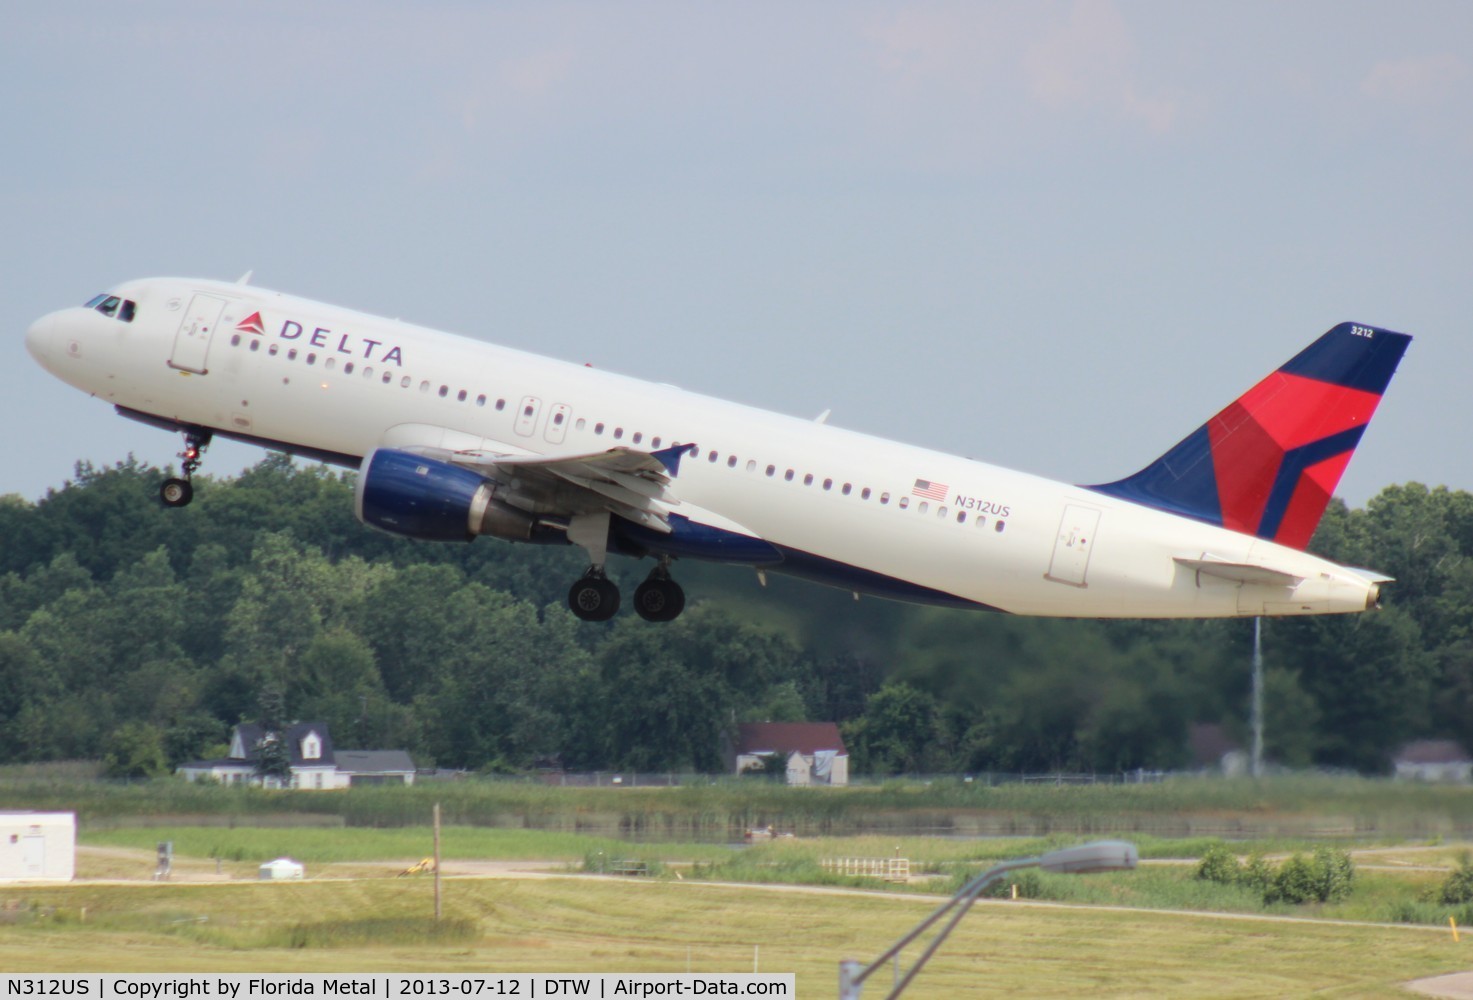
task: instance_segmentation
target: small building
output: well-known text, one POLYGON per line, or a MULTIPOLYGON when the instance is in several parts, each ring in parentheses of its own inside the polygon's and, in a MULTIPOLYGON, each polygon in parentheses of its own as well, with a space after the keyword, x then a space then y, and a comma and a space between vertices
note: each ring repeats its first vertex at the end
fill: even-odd
POLYGON ((0 811, 0 882, 39 880, 68 881, 75 876, 75 814, 70 812, 0 811))
POLYGON ((408 753, 402 750, 354 751, 341 751, 336 752, 338 787, 349 786, 389 784, 413 785, 416 773, 416 769, 408 753))
POLYGON ((192 762, 181 765, 176 771, 188 781, 211 780, 224 784, 246 784, 266 787, 318 790, 346 788, 356 784, 413 784, 416 769, 407 752, 402 750, 335 750, 329 729, 324 722, 299 722, 291 725, 282 733, 267 732, 257 724, 243 723, 233 727, 229 757, 216 760, 192 762), (290 777, 286 780, 258 775, 256 767, 263 745, 279 739, 285 741, 289 753, 290 777))
POLYGON ((261 865, 259 869, 258 880, 301 880, 305 875, 304 865, 289 858, 279 858, 261 865))
POLYGON ((761 766, 768 757, 778 753, 786 759, 786 783, 790 785, 848 785, 848 755, 836 722, 814 722, 810 723, 739 723, 736 743, 732 753, 734 773, 739 774, 754 766, 761 766))
POLYGON ((1448 739, 1430 739, 1413 741, 1403 746, 1393 757, 1395 777, 1400 780, 1465 784, 1473 782, 1473 760, 1458 741, 1448 739))

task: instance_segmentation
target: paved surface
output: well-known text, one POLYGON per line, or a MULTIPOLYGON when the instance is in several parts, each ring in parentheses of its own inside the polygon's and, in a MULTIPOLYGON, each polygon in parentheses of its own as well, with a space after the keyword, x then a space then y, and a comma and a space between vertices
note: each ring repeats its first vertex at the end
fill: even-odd
POLYGON ((1468 1000, 1473 997, 1473 972, 1464 972, 1417 980, 1406 984, 1408 989, 1420 995, 1455 1000, 1468 1000))

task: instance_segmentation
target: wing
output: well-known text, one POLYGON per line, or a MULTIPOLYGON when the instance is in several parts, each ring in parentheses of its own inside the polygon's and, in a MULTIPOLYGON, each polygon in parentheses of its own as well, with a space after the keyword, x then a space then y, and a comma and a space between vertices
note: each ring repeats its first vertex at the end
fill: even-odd
POLYGON ((669 514, 680 502, 671 489, 671 480, 678 472, 680 460, 697 446, 684 443, 652 452, 620 447, 601 452, 567 456, 510 455, 478 449, 451 452, 447 460, 464 467, 473 468, 507 485, 502 496, 510 502, 527 501, 534 507, 551 506, 564 508, 569 513, 589 513, 604 510, 662 533, 670 533, 669 514))

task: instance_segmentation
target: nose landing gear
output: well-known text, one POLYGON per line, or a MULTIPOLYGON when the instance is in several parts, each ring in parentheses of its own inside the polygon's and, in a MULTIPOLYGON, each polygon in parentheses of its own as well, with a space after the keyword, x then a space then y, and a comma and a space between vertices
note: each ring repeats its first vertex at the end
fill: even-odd
POLYGON ((192 476, 202 463, 202 454, 208 448, 212 435, 206 431, 187 431, 185 435, 185 449, 180 453, 182 478, 168 478, 160 486, 160 500, 166 507, 182 507, 188 505, 193 497, 192 476))

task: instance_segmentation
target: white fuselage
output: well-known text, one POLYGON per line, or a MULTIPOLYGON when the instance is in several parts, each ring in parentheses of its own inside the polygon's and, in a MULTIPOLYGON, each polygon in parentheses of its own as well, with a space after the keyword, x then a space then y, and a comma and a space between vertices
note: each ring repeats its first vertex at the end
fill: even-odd
POLYGON ((139 414, 350 462, 378 448, 407 446, 546 456, 586 454, 619 446, 654 451, 680 442, 698 445, 670 486, 690 520, 762 538, 790 556, 771 570, 789 569, 852 589, 939 603, 974 604, 1017 614, 1096 617, 1207 617, 1359 611, 1375 604, 1375 581, 1310 554, 1070 485, 610 373, 244 285, 181 279, 155 279, 121 285, 115 293, 137 303, 136 319, 125 323, 80 306, 51 314, 31 327, 27 346, 48 371, 78 388, 139 414), (1271 583, 1225 578, 1200 571, 1201 559, 1272 568, 1271 583))

